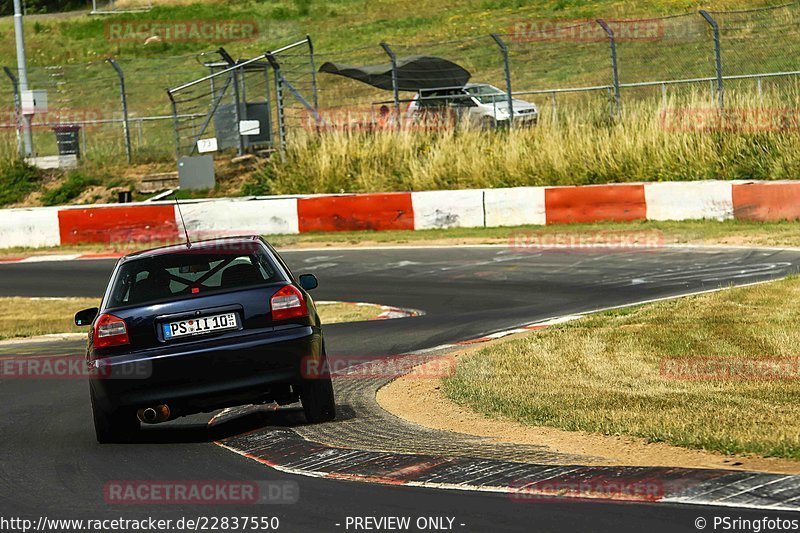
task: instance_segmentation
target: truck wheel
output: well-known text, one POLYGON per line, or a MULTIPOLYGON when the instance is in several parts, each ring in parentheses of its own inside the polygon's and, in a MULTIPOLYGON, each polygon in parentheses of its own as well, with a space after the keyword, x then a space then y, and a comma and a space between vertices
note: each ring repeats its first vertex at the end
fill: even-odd
POLYGON ((140 428, 140 424, 133 411, 123 410, 109 410, 104 408, 101 403, 97 401, 94 391, 90 389, 90 393, 94 424, 97 441, 100 443, 123 443, 133 441, 140 428))

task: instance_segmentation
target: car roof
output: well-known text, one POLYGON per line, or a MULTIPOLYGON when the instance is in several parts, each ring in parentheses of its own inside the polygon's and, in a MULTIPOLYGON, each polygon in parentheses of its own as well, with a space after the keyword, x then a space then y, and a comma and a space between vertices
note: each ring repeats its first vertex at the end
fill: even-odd
POLYGON ((416 92, 423 93, 439 91, 446 90, 457 90, 470 88, 477 87, 494 87, 488 83, 468 83, 463 86, 440 87, 428 88, 421 89, 416 92))
MULTIPOLYGON (((192 241, 189 249, 195 252, 205 249, 213 249, 217 247, 221 244, 228 246, 239 244, 244 245, 262 240, 259 235, 247 235, 245 236, 232 236, 215 238, 198 241, 192 241)), ((122 261, 170 254, 187 250, 187 243, 181 243, 133 252, 124 256, 122 261)))

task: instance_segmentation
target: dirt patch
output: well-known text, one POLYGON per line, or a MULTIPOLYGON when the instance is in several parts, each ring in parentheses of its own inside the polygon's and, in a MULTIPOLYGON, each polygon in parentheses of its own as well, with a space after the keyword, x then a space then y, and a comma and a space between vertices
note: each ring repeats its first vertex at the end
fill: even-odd
MULTIPOLYGON (((641 438, 567 431, 552 428, 528 426, 506 419, 488 417, 459 405, 447 398, 441 391, 441 381, 437 379, 423 379, 407 376, 394 381, 377 391, 377 401, 381 407, 396 416, 425 427, 487 438, 490 442, 545 446, 554 452, 598 458, 588 464, 602 466, 654 466, 743 470, 791 474, 800 474, 800 462, 784 459, 747 456, 731 456, 698 450, 687 449, 660 443, 649 443, 641 438)), ((488 344, 482 344, 452 353, 457 358, 488 344)))

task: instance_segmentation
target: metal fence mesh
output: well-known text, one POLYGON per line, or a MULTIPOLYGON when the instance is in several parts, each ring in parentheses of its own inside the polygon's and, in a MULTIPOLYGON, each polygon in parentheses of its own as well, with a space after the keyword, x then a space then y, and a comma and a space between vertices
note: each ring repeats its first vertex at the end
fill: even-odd
MULTIPOLYGON (((332 129, 367 130, 379 127, 387 118, 392 125, 405 124, 414 92, 397 86, 397 94, 337 75, 318 71, 327 63, 352 66, 383 65, 412 56, 436 56, 453 62, 470 71, 472 82, 490 84, 505 92, 510 87, 514 97, 538 104, 541 120, 558 120, 570 114, 588 121, 616 119, 628 104, 656 101, 664 107, 707 102, 709 106, 797 105, 800 101, 800 66, 800 1, 776 7, 743 11, 710 11, 706 19, 699 12, 644 20, 615 20, 562 22, 533 21, 518 23, 510 32, 429 43, 391 42, 338 51, 315 50, 310 37, 264 56, 259 63, 192 85, 174 95, 174 107, 162 90, 224 70, 225 64, 215 52, 157 59, 121 59, 116 62, 124 75, 130 145, 126 144, 120 76, 109 62, 29 68, 29 86, 49 93, 49 111, 33 119, 34 144, 38 155, 58 153, 53 128, 66 123, 80 126, 80 144, 83 157, 121 159, 129 152, 134 161, 162 160, 196 152, 198 138, 218 137, 222 148, 240 152, 265 146, 282 146, 294 135, 317 134, 332 129), (264 118, 264 135, 241 139, 236 122, 257 114, 264 118), (714 24, 718 25, 720 61, 717 65, 714 24)), ((7 76, 0 76, 0 97, 3 112, 0 124, 0 157, 11 157, 18 149, 13 83, 7 76)))

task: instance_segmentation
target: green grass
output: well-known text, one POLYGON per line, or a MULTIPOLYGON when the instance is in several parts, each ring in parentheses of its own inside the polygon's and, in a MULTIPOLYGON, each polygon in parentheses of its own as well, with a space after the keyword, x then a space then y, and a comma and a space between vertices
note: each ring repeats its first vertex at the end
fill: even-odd
POLYGON ((0 339, 27 337, 56 333, 64 333, 85 332, 87 328, 80 328, 74 325, 74 316, 77 311, 98 306, 101 299, 85 298, 57 298, 51 299, 39 298, 4 297, 0 299, 0 339))
POLYGON ((613 435, 629 435, 674 445, 731 454, 745 454, 800 459, 800 386, 796 347, 800 341, 797 316, 800 311, 800 281, 797 277, 771 284, 738 289, 594 315, 573 323, 494 345, 461 359, 454 376, 444 381, 443 392, 454 401, 488 415, 507 417, 525 424, 613 435), (768 359, 785 361, 786 368, 769 379, 760 371, 747 370, 749 361, 764 364, 768 359))
POLYGON ((60 205, 68 203, 76 198, 88 188, 94 186, 100 185, 101 181, 99 178, 87 176, 78 171, 72 171, 66 175, 66 178, 54 188, 45 190, 41 197, 42 204, 46 206, 60 205))
MULTIPOLYGON (((314 39, 318 67, 326 59, 360 64, 388 61, 377 43, 388 41, 399 56, 422 53, 440 55, 461 63, 473 73, 473 80, 504 86, 500 50, 487 34, 511 32, 516 23, 538 20, 626 19, 694 12, 702 3, 685 0, 620 1, 514 0, 465 2, 433 0, 422 8, 409 0, 337 0, 326 2, 304 0, 171 2, 164 0, 151 11, 103 16, 30 17, 26 24, 31 86, 48 89, 52 109, 68 108, 107 117, 119 112, 118 83, 104 57, 115 56, 125 72, 131 118, 172 112, 163 89, 206 74, 195 54, 217 48, 219 42, 116 42, 106 38, 107 25, 118 23, 220 20, 258 20, 258 39, 222 44, 236 57, 250 57, 309 33, 314 39), (68 65, 59 69, 41 68, 53 64, 68 65), (76 101, 75 94, 92 95, 76 101)), ((292 141, 285 161, 269 160, 253 179, 221 189, 246 194, 380 191, 546 184, 565 184, 686 179, 793 179, 797 174, 797 132, 690 134, 659 131, 660 88, 623 91, 625 116, 614 124, 607 119, 607 94, 558 96, 558 115, 551 115, 548 94, 524 97, 539 104, 543 112, 541 127, 523 132, 360 133, 307 136, 300 126, 297 105, 286 114, 292 141)), ((513 42, 508 42, 514 90, 611 83, 606 42, 513 42)), ((706 26, 696 14, 667 24, 668 39, 656 42, 623 42, 618 45, 622 82, 714 75, 706 26), (690 27, 686 38, 679 32, 690 27)), ((725 55, 727 72, 788 70, 800 53, 794 34, 756 29, 764 21, 755 14, 729 21, 750 39, 727 39, 725 55)), ((82 134, 85 160, 80 171, 103 184, 126 168, 120 124, 88 127, 82 134)), ((132 125, 133 161, 154 167, 174 164, 174 139, 171 120, 132 125)), ((366 107, 391 95, 332 75, 319 75, 320 107, 366 107)), ((764 80, 765 101, 756 100, 752 82, 729 83, 727 94, 729 105, 789 107, 798 105, 796 84, 764 80)), ((704 84, 690 88, 669 88, 670 106, 707 106, 710 97, 704 84)), ((14 44, 11 17, 0 19, 0 52, 13 58, 14 44)), ((769 0, 726 0, 713 2, 713 9, 750 8, 777 4, 769 0)), ((56 152, 51 130, 34 129, 35 146, 41 154, 56 152)), ((11 129, 0 134, 0 159, 12 158, 15 142, 11 129)), ((0 102, 11 102, 10 84, 0 82, 0 102)), ((770 24, 787 26, 788 12, 781 11, 770 24)), ((297 80, 306 93, 307 81, 297 80)))
POLYGON ((37 189, 41 178, 41 174, 37 169, 17 160, 8 160, 4 161, 0 161, 0 205, 4 205, 13 204, 24 200, 27 195, 37 189))

